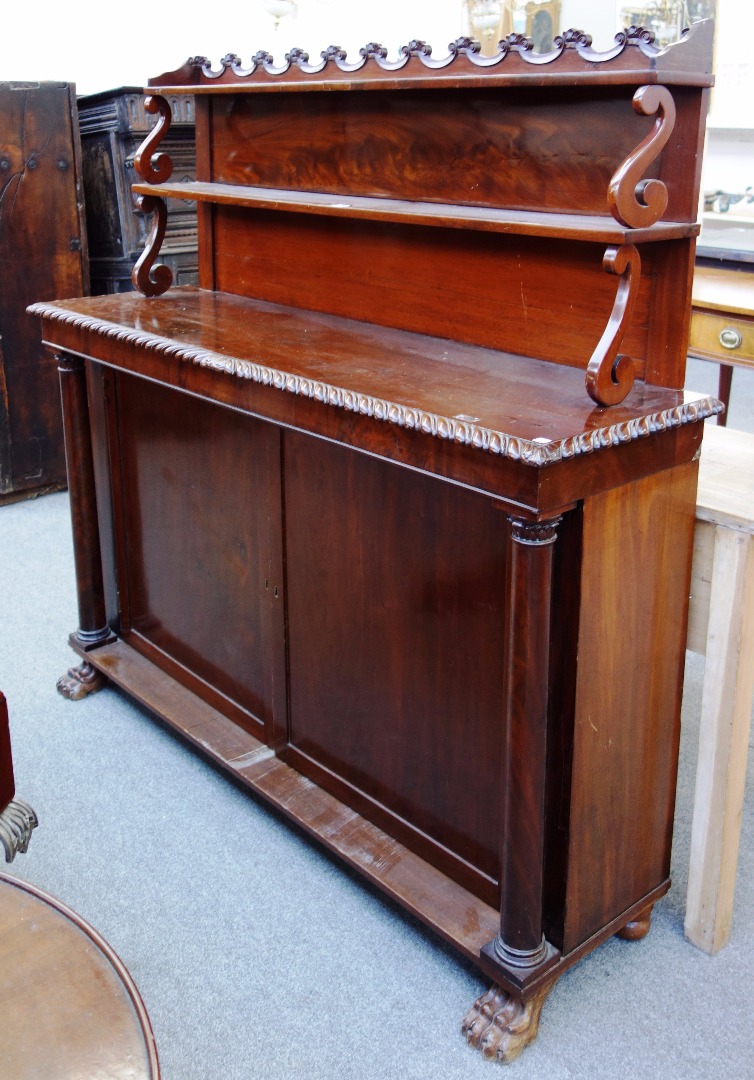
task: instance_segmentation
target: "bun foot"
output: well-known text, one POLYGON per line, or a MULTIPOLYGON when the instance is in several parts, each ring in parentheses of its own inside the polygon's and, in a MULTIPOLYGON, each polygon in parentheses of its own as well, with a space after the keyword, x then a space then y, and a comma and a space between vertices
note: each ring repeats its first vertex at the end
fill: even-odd
POLYGON ((516 1059, 527 1045, 536 1038, 543 1004, 552 987, 552 982, 523 1002, 495 984, 476 1001, 462 1022, 462 1032, 471 1046, 478 1048, 485 1057, 507 1063, 516 1059))
POLYGON ((646 936, 650 929, 653 905, 651 905, 617 932, 616 936, 624 940, 635 941, 640 940, 646 936))
POLYGON ((106 678, 91 665, 87 660, 76 667, 69 669, 66 674, 59 679, 56 685, 59 693, 69 700, 79 700, 86 696, 99 690, 106 684, 106 678))

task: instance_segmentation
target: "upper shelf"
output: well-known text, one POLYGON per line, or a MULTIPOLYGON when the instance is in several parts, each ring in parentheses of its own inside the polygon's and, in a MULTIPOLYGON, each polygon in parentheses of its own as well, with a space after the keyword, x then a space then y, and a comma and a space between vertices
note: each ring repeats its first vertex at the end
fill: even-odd
POLYGON ((392 199, 384 197, 342 196, 326 193, 195 181, 182 183, 133 184, 135 194, 255 208, 398 223, 567 239, 588 240, 600 243, 617 244, 676 239, 698 235, 698 223, 661 221, 644 228, 630 228, 605 215, 574 214, 392 199))

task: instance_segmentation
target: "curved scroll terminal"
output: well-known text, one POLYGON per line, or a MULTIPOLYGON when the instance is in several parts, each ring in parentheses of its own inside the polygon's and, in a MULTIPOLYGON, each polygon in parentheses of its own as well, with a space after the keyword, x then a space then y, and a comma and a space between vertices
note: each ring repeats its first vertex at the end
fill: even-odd
POLYGON ((603 259, 603 267, 606 271, 621 276, 616 296, 609 321, 587 367, 586 376, 586 389, 590 396, 598 405, 607 406, 618 404, 629 394, 634 382, 633 362, 629 356, 619 354, 619 349, 630 320, 640 280, 641 263, 638 251, 632 244, 625 244, 620 247, 608 246, 603 259))
POLYGON ((146 248, 134 266, 132 273, 132 281, 135 287, 146 296, 151 297, 161 295, 171 286, 173 278, 172 271, 164 264, 154 265, 164 238, 167 216, 166 202, 161 198, 150 195, 140 195, 137 200, 137 208, 145 213, 154 213, 153 227, 146 248))
POLYGON ((173 164, 168 154, 164 152, 156 153, 156 149, 166 135, 171 123, 171 109, 167 99, 158 95, 148 95, 144 101, 145 110, 150 113, 159 113, 159 120, 140 146, 134 157, 134 167, 138 175, 146 182, 160 184, 168 180, 172 174, 173 164))
POLYGON ((620 223, 631 228, 647 227, 653 225, 665 211, 668 200, 667 188, 662 181, 655 179, 641 179, 648 167, 657 157, 670 138, 675 122, 676 111, 671 92, 664 86, 648 85, 638 89, 633 98, 633 107, 636 112, 647 116, 659 113, 651 132, 625 160, 612 177, 608 192, 608 205, 612 214, 620 223))

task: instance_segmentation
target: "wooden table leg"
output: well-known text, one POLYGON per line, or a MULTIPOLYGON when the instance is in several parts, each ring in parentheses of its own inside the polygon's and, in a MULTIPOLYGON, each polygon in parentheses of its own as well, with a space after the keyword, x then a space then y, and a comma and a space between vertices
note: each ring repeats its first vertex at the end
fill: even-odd
POLYGON ((725 406, 725 411, 717 415, 716 422, 718 426, 725 426, 727 423, 727 419, 729 408, 729 404, 732 386, 733 366, 726 364, 721 364, 719 374, 718 396, 725 406))
POLYGON ((754 683, 754 542, 749 534, 720 526, 716 528, 696 783, 685 926, 686 938, 703 950, 714 955, 726 944, 730 936, 754 683))

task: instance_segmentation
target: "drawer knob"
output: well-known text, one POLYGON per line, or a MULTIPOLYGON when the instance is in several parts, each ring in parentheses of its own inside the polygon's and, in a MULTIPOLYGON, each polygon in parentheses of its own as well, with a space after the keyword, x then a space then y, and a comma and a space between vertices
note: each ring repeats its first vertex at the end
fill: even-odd
POLYGON ((736 349, 742 344, 742 335, 738 330, 732 327, 729 327, 722 330, 719 335, 719 340, 722 347, 731 350, 736 349))

